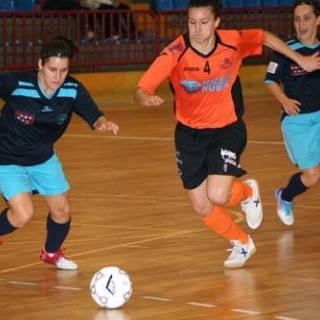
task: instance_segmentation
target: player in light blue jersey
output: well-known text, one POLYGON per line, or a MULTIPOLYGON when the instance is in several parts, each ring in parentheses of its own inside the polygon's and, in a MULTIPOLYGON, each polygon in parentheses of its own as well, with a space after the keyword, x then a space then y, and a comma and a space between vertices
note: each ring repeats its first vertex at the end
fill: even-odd
MULTIPOLYGON (((293 205, 293 199, 319 183, 320 179, 320 71, 318 70, 308 73, 291 60, 276 52, 269 64, 265 80, 267 89, 273 94, 282 105, 281 126, 285 145, 290 159, 300 170, 291 176, 287 185, 283 188, 276 189, 275 194, 277 205, 277 213, 282 222, 286 225, 289 226, 294 224, 293 205)), ((318 29, 320 22, 320 5, 318 0, 297 0, 293 6, 293 19, 296 36, 288 41, 288 45, 294 50, 304 55, 308 56, 320 51, 320 43, 318 35, 318 29)))

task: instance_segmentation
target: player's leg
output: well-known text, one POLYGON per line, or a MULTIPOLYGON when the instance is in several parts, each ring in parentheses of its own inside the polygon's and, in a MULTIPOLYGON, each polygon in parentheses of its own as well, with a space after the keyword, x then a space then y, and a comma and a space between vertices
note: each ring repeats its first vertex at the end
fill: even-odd
POLYGON ((223 206, 232 201, 232 205, 244 201, 249 195, 245 192, 245 188, 240 187, 244 184, 241 182, 235 182, 234 176, 216 175, 209 175, 207 183, 207 193, 210 189, 210 196, 208 196, 210 202, 215 204, 210 215, 203 219, 204 223, 211 229, 231 242, 233 249, 227 260, 223 263, 226 268, 233 268, 242 267, 246 262, 254 253, 256 250, 255 246, 250 236, 245 233, 234 221, 227 210, 223 206), (239 190, 235 191, 234 185, 237 185, 239 190), (217 192, 212 190, 217 189, 217 192))
POLYGON ((280 219, 285 225, 289 226, 294 224, 293 206, 295 197, 307 191, 307 189, 312 187, 318 184, 320 179, 320 136, 319 138, 320 132, 320 112, 316 112, 309 114, 303 114, 293 117, 286 117, 282 122, 281 127, 287 152, 292 162, 300 168, 303 172, 298 172, 292 175, 284 188, 281 187, 276 189, 275 195, 277 206, 277 214, 280 219))
POLYGON ((61 247, 68 235, 70 230, 71 220, 70 206, 67 193, 70 187, 63 170, 62 165, 57 156, 53 155, 49 160, 42 164, 35 166, 30 169, 31 174, 35 188, 46 201, 49 208, 49 211, 47 219, 47 234, 45 243, 42 249, 40 257, 42 261, 54 265, 60 269, 73 270, 78 268, 78 265, 62 254, 61 247))
POLYGON ((32 193, 32 188, 28 173, 24 166, 4 165, 0 165, 0 190, 8 206, 0 212, 0 236, 6 235, 27 224, 31 219, 34 213, 34 210, 31 193, 32 193))
POLYGON ((63 254, 61 248, 63 243, 69 234, 71 221, 70 207, 68 199, 67 193, 62 193, 64 194, 53 196, 44 196, 49 207, 49 213, 47 217, 47 233, 46 240, 44 245, 40 256, 42 261, 54 265, 60 269, 70 270, 74 270, 78 268, 77 264, 75 263, 63 254))

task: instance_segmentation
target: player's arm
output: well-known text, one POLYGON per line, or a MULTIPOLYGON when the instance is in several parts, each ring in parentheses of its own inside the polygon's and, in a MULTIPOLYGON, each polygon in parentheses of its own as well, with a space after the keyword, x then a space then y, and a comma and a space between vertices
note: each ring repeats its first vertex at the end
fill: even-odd
MULTIPOLYGON (((164 99, 157 95, 156 91, 163 81, 167 80, 171 74, 172 70, 176 65, 177 61, 176 55, 181 55, 181 50, 173 50, 169 50, 168 45, 153 62, 141 78, 138 83, 137 88, 134 94, 133 99, 136 103, 142 106, 158 106, 164 103, 164 99)), ((180 39, 178 38, 170 46, 180 48, 179 44, 180 39)))
POLYGON ((318 52, 310 56, 304 56, 293 50, 288 46, 287 46, 285 42, 273 34, 267 31, 264 31, 264 35, 265 39, 264 45, 284 55, 294 61, 299 65, 305 70, 309 72, 320 69, 320 56, 318 52))
POLYGON ((271 82, 265 82, 265 86, 268 91, 280 102, 285 112, 290 115, 294 115, 299 113, 300 111, 300 102, 296 100, 292 99, 289 98, 284 92, 282 88, 278 83, 269 81, 271 82))

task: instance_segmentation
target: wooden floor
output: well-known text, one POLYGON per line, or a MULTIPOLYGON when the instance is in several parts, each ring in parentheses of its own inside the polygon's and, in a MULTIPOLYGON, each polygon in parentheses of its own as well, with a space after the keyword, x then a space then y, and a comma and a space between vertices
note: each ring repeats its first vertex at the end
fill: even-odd
POLYGON ((58 319, 99 320, 201 320, 225 319, 244 320, 251 319, 320 320, 320 208, 319 187, 297 198, 294 210, 296 222, 293 227, 284 227, 275 215, 274 188, 285 184, 289 176, 295 169, 288 159, 283 146, 279 126, 279 106, 268 96, 246 96, 247 106, 246 119, 248 127, 249 142, 241 164, 249 171, 247 177, 255 177, 260 183, 265 215, 262 227, 254 231, 249 229, 239 208, 232 208, 232 215, 239 225, 253 237, 257 247, 257 252, 243 269, 225 270, 222 263, 228 255, 229 243, 206 228, 192 211, 188 202, 176 171, 173 141, 174 118, 170 104, 159 108, 147 109, 135 105, 130 101, 111 103, 99 99, 99 104, 121 127, 120 135, 115 137, 90 131, 85 123, 75 116, 70 129, 56 146, 72 187, 70 195, 73 211, 73 220, 71 232, 65 244, 66 253, 79 264, 79 271, 60 271, 39 261, 39 252, 44 241, 47 210, 41 197, 35 197, 37 212, 35 217, 29 225, 4 238, 4 243, 1 247, 0 288, 0 320, 54 320, 58 319), (110 311, 99 308, 90 296, 89 285, 92 276, 98 269, 110 265, 120 266, 130 274, 133 282, 133 294, 130 300, 122 309, 110 311))

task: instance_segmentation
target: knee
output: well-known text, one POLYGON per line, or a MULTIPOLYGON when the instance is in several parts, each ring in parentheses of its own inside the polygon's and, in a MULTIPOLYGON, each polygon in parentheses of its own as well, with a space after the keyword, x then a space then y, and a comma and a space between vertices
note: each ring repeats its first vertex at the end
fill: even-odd
POLYGON ((63 207, 52 209, 51 208, 50 213, 53 219, 58 223, 65 223, 71 220, 71 212, 69 203, 67 203, 62 206, 63 207))
POLYGON ((227 204, 229 200, 230 196, 231 195, 227 192, 221 189, 214 189, 212 190, 208 190, 207 195, 208 198, 212 204, 220 206, 223 206, 227 204))
POLYGON ((193 203, 192 207, 195 213, 201 218, 205 218, 211 214, 213 209, 213 206, 211 204, 207 203, 193 203))
POLYGON ((21 228, 25 226, 32 218, 34 214, 34 209, 30 207, 31 208, 25 208, 17 210, 12 210, 11 208, 8 214, 8 218, 10 222, 13 226, 17 228, 21 228))
POLYGON ((318 184, 319 184, 320 180, 320 170, 312 170, 314 171, 306 172, 305 171, 305 175, 304 180, 302 177, 302 181, 306 186, 306 187, 310 188, 318 184))

